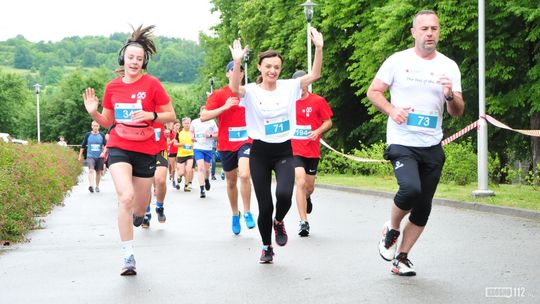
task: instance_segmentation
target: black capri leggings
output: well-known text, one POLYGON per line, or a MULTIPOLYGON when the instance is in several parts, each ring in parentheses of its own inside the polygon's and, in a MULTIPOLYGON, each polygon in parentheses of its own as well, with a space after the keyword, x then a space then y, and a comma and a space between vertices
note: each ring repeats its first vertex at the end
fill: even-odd
POLYGON ((391 161, 394 168, 394 172, 399 186, 399 189, 395 196, 394 201, 397 207, 403 210, 411 210, 409 220, 414 224, 422 227, 426 225, 431 211, 433 197, 440 179, 441 174, 445 159, 444 152, 440 144, 435 146, 427 147, 410 147, 392 144, 386 150, 384 154, 384 158, 391 161))
POLYGON ((272 232, 274 207, 271 190, 272 174, 273 170, 276 175, 276 211, 275 220, 282 221, 291 207, 295 175, 294 168, 292 162, 292 150, 290 140, 282 143, 268 143, 258 140, 254 140, 250 152, 250 173, 259 207, 258 226, 262 239, 263 245, 271 245, 272 241, 271 236, 272 232))

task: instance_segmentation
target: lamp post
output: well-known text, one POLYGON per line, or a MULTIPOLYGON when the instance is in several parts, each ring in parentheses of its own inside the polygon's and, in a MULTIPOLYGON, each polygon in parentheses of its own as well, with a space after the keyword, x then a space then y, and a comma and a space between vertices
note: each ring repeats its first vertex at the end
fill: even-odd
MULTIPOLYGON (((311 55, 311 50, 310 31, 312 16, 313 18, 314 6, 318 4, 312 2, 311 0, 306 0, 306 2, 300 5, 304 7, 304 12, 307 23, 307 67, 308 73, 310 73, 312 68, 311 55)), ((309 91, 312 92, 312 85, 310 84, 308 88, 309 91)))
POLYGON ((40 98, 41 85, 37 83, 34 85, 36 97, 37 121, 37 140, 39 144, 40 142, 40 105, 39 96, 40 98))
POLYGON ((213 93, 214 87, 214 79, 213 75, 210 79, 210 93, 213 93))
POLYGON ((479 48, 478 52, 479 58, 479 113, 478 136, 477 140, 478 144, 478 189, 472 192, 473 197, 495 196, 494 192, 488 189, 488 160, 487 123, 484 117, 485 117, 485 5, 484 0, 480 0, 478 3, 478 36, 479 48))

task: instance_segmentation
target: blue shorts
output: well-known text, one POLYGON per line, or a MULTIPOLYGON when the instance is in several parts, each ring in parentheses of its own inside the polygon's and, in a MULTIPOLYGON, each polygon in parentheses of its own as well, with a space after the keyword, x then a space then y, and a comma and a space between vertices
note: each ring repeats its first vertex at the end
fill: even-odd
POLYGON ((212 157, 212 150, 201 150, 195 149, 194 152, 194 158, 197 163, 198 160, 205 159, 203 160, 207 163, 211 163, 212 157))

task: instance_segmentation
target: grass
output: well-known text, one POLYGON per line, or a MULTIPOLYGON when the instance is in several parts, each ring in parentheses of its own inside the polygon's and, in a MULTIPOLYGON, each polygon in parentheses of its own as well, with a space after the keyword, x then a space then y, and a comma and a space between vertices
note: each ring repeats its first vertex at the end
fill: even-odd
MULTIPOLYGON (((489 190, 494 191, 496 196, 490 197, 484 197, 476 198, 472 196, 472 192, 477 189, 476 183, 464 186, 448 184, 439 184, 435 197, 449 199, 457 201, 470 202, 526 209, 536 211, 540 211, 540 202, 538 199, 540 190, 531 186, 521 185, 490 185, 489 190)), ((397 183, 394 176, 387 177, 371 176, 331 175, 318 175, 317 179, 317 183, 343 186, 389 192, 396 192, 398 188, 397 183)))

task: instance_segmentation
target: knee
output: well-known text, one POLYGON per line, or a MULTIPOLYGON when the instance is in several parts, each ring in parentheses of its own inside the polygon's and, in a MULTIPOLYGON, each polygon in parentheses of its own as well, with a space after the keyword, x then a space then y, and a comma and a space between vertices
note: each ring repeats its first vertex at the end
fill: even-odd
POLYGON ((249 170, 245 170, 247 171, 239 171, 238 176, 238 177, 242 183, 249 182, 250 180, 250 175, 249 170))
POLYGON ((417 199, 421 194, 421 187, 419 184, 415 183, 408 182, 404 182, 399 185, 398 195, 399 195, 401 199, 406 201, 413 200, 417 199))
POLYGON ((227 178, 226 182, 227 184, 227 188, 230 189, 236 189, 237 185, 237 183, 236 178, 227 178))
POLYGON ((306 184, 306 190, 307 194, 312 194, 314 191, 314 185, 312 184, 306 184))
POLYGON ((134 193, 131 191, 125 191, 123 192, 118 194, 118 203, 120 208, 127 209, 131 210, 134 206, 134 193))
POLYGON ((298 189, 305 189, 306 187, 306 183, 304 179, 302 178, 297 178, 295 183, 296 183, 297 190, 298 189))

